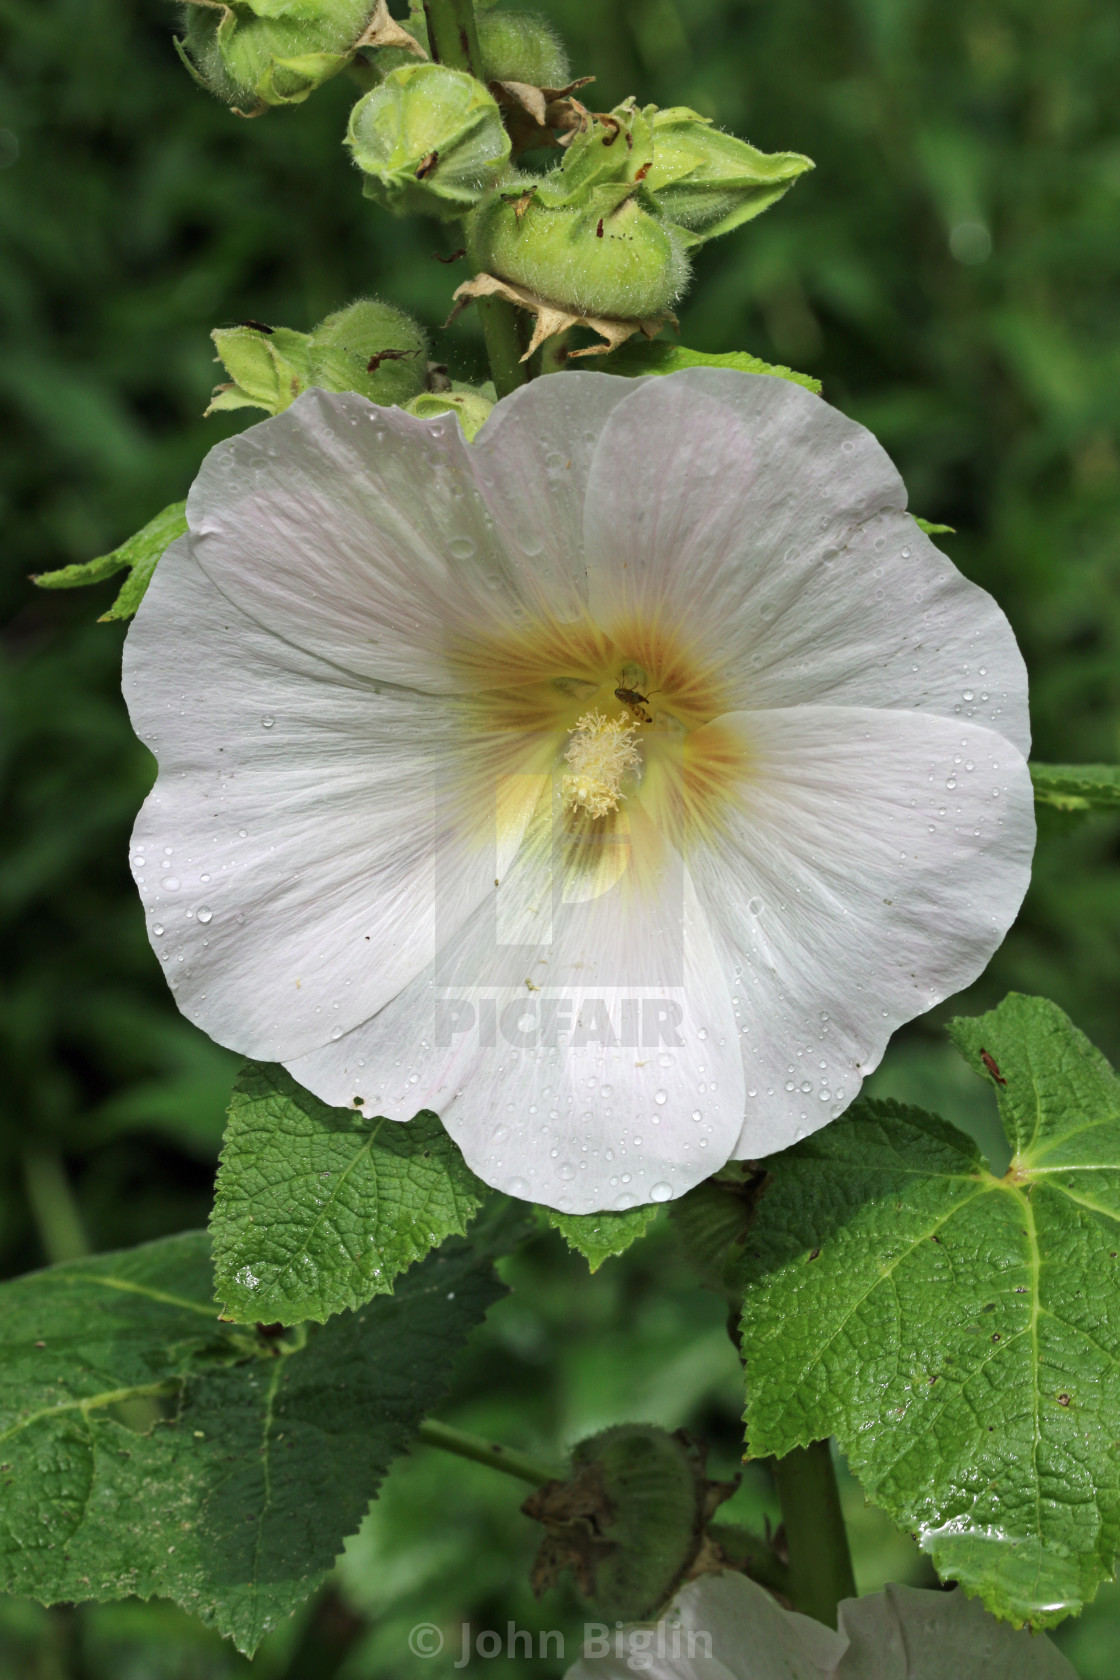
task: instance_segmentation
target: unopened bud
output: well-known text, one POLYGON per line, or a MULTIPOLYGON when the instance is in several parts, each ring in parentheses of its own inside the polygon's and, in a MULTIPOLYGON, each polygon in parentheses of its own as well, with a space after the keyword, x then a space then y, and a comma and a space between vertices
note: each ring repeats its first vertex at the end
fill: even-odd
POLYGON ((569 80, 569 64, 567 54, 557 34, 544 18, 530 13, 498 11, 485 11, 478 14, 476 22, 485 80, 514 81, 538 87, 560 88, 569 80))
POLYGON ((497 178, 510 156, 510 143, 496 101, 482 84, 466 73, 435 64, 423 63, 397 68, 357 103, 351 114, 347 139, 355 161, 366 177, 363 192, 396 214, 420 213, 445 217, 460 216, 473 207, 497 178))
POLYGON ((446 413, 456 414, 467 442, 471 441, 489 416, 496 399, 482 391, 456 383, 450 391, 424 391, 404 405, 408 413, 427 419, 446 413))
POLYGON ((694 245, 731 230, 764 211, 786 193, 799 176, 814 167, 810 159, 797 153, 766 154, 712 126, 710 120, 687 108, 676 107, 652 113, 653 157, 643 182, 667 217, 687 232, 687 241, 694 245))
POLYGON ((546 1529, 530 1577, 538 1596, 568 1572, 606 1620, 639 1621, 654 1618, 685 1577, 700 1551, 708 1518, 734 1488, 706 1480, 703 1453, 680 1432, 672 1436, 654 1425, 619 1425, 578 1444, 572 1452, 570 1479, 546 1484, 527 1498, 521 1509, 546 1529))
POLYGON ((405 405, 423 389, 426 366, 426 343, 418 326, 408 315, 376 300, 361 300, 327 317, 311 334, 252 322, 210 334, 233 383, 217 389, 206 413, 245 407, 259 407, 274 415, 286 409, 303 390, 313 387, 335 392, 354 391, 381 405, 405 405))
POLYGON ((617 205, 593 200, 587 208, 552 208, 502 192, 494 195, 476 213, 471 226, 471 246, 479 266, 573 312, 624 319, 653 316, 670 305, 680 294, 688 278, 688 263, 678 229, 630 196, 617 205))
POLYGON ((184 14, 185 35, 176 45, 185 64, 199 82, 244 115, 256 115, 271 106, 302 102, 320 85, 343 69, 361 46, 409 40, 389 16, 385 0, 301 0, 297 6, 280 0, 227 0, 219 6, 207 0, 188 0, 184 14))

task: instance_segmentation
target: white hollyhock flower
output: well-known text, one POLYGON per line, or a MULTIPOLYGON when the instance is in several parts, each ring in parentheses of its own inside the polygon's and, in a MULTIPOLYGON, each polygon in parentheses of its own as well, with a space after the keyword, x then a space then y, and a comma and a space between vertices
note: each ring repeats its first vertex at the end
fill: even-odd
POLYGON ((480 1177, 508 1192, 579 1212, 670 1198, 736 1157, 773 1152, 843 1112, 899 1025, 974 979, 1003 937, 1025 893, 1034 833, 1024 666, 1005 616, 912 523, 899 475, 872 435, 793 383, 707 368, 638 382, 594 373, 549 376, 504 399, 469 447, 451 416, 425 422, 352 396, 315 393, 211 451, 188 500, 189 534, 165 554, 126 644, 125 690, 137 731, 159 757, 160 777, 136 825, 133 860, 153 942, 183 1011, 223 1045, 286 1065, 323 1100, 402 1120, 434 1108, 480 1177))
POLYGON ((883 1592, 840 1602, 836 1632, 807 1616, 782 1609, 766 1590, 740 1574, 726 1573, 701 1577, 680 1592, 666 1616, 654 1626, 591 1629, 583 1659, 568 1670, 565 1680, 632 1680, 635 1673, 653 1680, 1076 1680, 1074 1669, 1049 1640, 999 1621, 961 1591, 944 1592, 889 1585, 883 1592))

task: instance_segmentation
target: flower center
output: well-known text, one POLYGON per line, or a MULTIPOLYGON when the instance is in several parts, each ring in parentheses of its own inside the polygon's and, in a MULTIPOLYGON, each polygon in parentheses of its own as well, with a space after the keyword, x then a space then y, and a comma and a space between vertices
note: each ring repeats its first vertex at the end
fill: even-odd
POLYGON ((564 808, 572 811, 585 810, 594 820, 616 809, 622 797, 621 782, 626 774, 641 768, 641 756, 634 744, 637 726, 623 717, 607 718, 595 709, 578 718, 564 757, 570 770, 562 778, 561 795, 564 808))

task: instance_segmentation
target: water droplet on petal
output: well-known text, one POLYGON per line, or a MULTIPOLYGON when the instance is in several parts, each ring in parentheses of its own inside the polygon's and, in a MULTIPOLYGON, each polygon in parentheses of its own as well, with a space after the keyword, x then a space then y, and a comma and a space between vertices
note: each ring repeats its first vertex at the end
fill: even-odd
POLYGON ((274 726, 275 720, 273 716, 266 714, 261 719, 262 728, 270 729, 274 726))
POLYGON ((652 1202, 664 1202, 672 1199, 673 1193, 672 1187, 668 1182, 660 1181, 652 1186, 649 1193, 652 1202))
POLYGON ((171 892, 178 891, 180 887, 180 882, 178 878, 174 876, 168 876, 163 878, 161 884, 165 890, 171 892))
POLYGON ((205 924, 212 920, 213 912, 210 907, 205 905, 199 907, 196 913, 198 922, 205 924))

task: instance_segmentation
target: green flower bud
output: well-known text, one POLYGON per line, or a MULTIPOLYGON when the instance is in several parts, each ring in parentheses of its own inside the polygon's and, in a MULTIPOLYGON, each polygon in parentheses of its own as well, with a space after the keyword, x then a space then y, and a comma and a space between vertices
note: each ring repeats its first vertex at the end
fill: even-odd
POLYGON ((332 391, 355 391, 382 405, 405 404, 423 390, 426 367, 426 342, 418 326, 405 313, 374 300, 361 300, 327 317, 311 334, 250 323, 210 334, 233 383, 217 389, 206 413, 255 406, 275 415, 288 407, 303 390, 314 387, 332 391))
POLYGON ((385 0, 223 0, 189 0, 184 17, 185 35, 177 44, 180 55, 197 81, 245 115, 258 114, 269 106, 299 103, 347 64, 359 46, 404 36, 388 16, 385 0))
POLYGON ((548 197, 559 196, 559 183, 546 176, 541 190, 534 192, 531 178, 520 195, 514 187, 492 195, 471 217, 469 243, 478 266, 574 313, 623 319, 651 317, 668 307, 683 291, 689 272, 682 236, 646 195, 619 190, 617 183, 605 183, 577 191, 577 204, 550 206, 548 197))
POLYGON ((351 113, 347 139, 357 165, 366 176, 363 191, 396 214, 420 213, 453 218, 472 208, 497 179, 510 154, 510 144, 496 100, 473 76, 439 65, 426 63, 400 67, 360 100, 351 113))
POLYGON ((233 383, 216 389, 206 413, 249 407, 263 408, 270 414, 280 413, 310 384, 310 344, 309 335, 281 327, 273 329, 253 324, 245 324, 234 328, 214 330, 210 336, 233 383))
POLYGON ((745 142, 712 127, 710 120, 685 107, 652 111, 653 163, 643 180, 666 216, 686 231, 691 245, 730 231, 765 210, 785 194, 799 176, 813 167, 811 160, 797 153, 764 154, 745 142))
MULTIPOLYGON (((592 188, 601 194, 596 203, 615 206, 638 191, 652 167, 654 152, 652 117, 656 107, 639 108, 631 98, 572 137, 566 149, 563 164, 540 183, 537 194, 541 202, 551 206, 589 204, 592 188)), ((657 206, 647 198, 645 208, 655 211, 657 206)))
POLYGON ((477 266, 576 313, 625 319, 652 317, 678 298, 688 278, 687 239, 663 213, 643 184, 653 160, 652 106, 644 112, 629 101, 573 138, 560 166, 544 176, 521 176, 506 184, 481 205, 472 218, 469 239, 477 266))
POLYGON ((538 1595, 570 1570, 584 1595, 593 1600, 604 1620, 641 1621, 653 1618, 675 1591, 698 1556, 709 1515, 734 1489, 706 1481, 702 1454, 685 1437, 648 1425, 621 1425, 582 1442, 573 1450, 570 1480, 546 1484, 526 1500, 521 1510, 544 1524, 545 1532, 530 1579, 538 1595))
MULTIPOLYGON (((567 54, 557 34, 545 19, 530 13, 479 10, 476 15, 476 25, 482 59, 481 79, 485 82, 510 80, 542 87, 561 87, 570 79, 567 54)), ((406 27, 427 52, 431 49, 423 7, 414 3, 410 8, 406 27)), ((388 71, 408 61, 396 51, 382 54, 377 61, 379 70, 388 71)))
POLYGON ((406 412, 424 418, 433 418, 443 413, 451 412, 457 415, 466 441, 471 441, 489 416, 497 396, 456 383, 450 391, 424 391, 404 405, 406 412))
POLYGON ((485 11, 477 15, 476 23, 483 64, 483 75, 486 80, 515 81, 538 87, 560 88, 569 80, 569 65, 566 52, 557 34, 546 20, 534 14, 517 12, 485 11))

